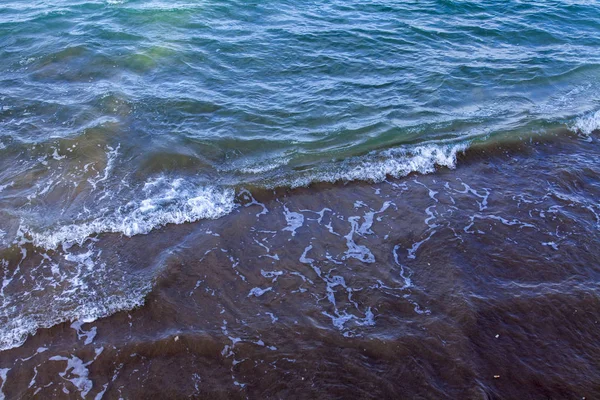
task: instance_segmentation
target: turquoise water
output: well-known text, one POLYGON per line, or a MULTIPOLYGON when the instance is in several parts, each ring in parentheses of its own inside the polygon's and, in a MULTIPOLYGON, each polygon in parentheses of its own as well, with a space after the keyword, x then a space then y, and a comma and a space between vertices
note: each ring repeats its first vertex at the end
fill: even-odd
POLYGON ((413 171, 428 173, 440 166, 455 167, 456 155, 475 142, 486 144, 566 127, 586 135, 598 126, 600 103, 600 7, 594 2, 487 2, 483 1, 355 2, 332 1, 308 3, 287 2, 133 1, 7 1, 0 7, 0 143, 0 186, 4 190, 3 211, 8 217, 3 230, 9 239, 20 230, 45 237, 37 241, 53 247, 70 238, 78 241, 99 232, 147 233, 157 226, 222 216, 233 209, 233 192, 243 187, 303 186, 318 181, 383 180, 387 176, 403 176, 413 171), (58 231, 56 239, 45 240, 58 231))

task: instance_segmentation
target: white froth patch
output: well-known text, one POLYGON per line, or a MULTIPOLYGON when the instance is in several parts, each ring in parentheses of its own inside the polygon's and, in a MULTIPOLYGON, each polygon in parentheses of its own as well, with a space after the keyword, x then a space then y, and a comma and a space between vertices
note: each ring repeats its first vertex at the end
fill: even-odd
POLYGON ((549 242, 542 242, 542 245, 550 247, 555 250, 559 250, 559 248, 557 244, 555 242, 551 241, 549 242))
POLYGON ((277 322, 279 318, 272 313, 270 312, 266 312, 265 314, 269 316, 270 316, 271 320, 271 321, 273 324, 277 322))
POLYGON ((335 315, 330 314, 324 311, 323 310, 322 314, 330 318, 331 318, 333 326, 343 332, 344 337, 349 337, 353 336, 353 333, 345 327, 345 324, 352 321, 359 326, 375 326, 375 317, 369 306, 365 312, 365 317, 361 318, 353 314, 350 314, 345 311, 336 309, 335 311, 335 315))
POLYGON ((292 236, 296 236, 296 230, 303 226, 304 222, 304 218, 303 214, 296 212, 291 212, 284 204, 284 214, 287 224, 283 231, 290 231, 292 236))
POLYGON ((278 277, 284 274, 284 271, 267 271, 261 270, 261 275, 266 278, 268 279, 272 279, 272 283, 273 282, 277 281, 278 277))
POLYGON ((78 339, 80 340, 85 337, 84 344, 85 345, 87 345, 92 343, 97 333, 97 328, 93 327, 88 331, 83 330, 81 326, 85 323, 82 321, 76 321, 71 324, 71 328, 73 328, 77 333, 78 339))
POLYGON ((65 158, 67 157, 63 155, 61 155, 58 153, 58 149, 55 147, 54 146, 53 151, 52 158, 59 161, 65 158))
POLYGON ((262 207, 262 211, 256 214, 257 219, 261 215, 267 214, 269 211, 265 204, 262 203, 257 201, 247 189, 241 189, 239 192, 238 196, 242 199, 246 201, 245 207, 249 207, 253 205, 257 205, 261 207, 262 207))
POLYGON ((249 292, 249 293, 247 297, 252 297, 250 296, 259 297, 268 292, 272 290, 272 287, 269 287, 264 289, 256 287, 249 292))
POLYGON ((64 372, 59 373, 60 377, 72 383, 80 393, 81 397, 85 398, 93 387, 93 383, 91 379, 89 379, 89 371, 87 367, 94 362, 97 357, 103 352, 103 347, 95 350, 96 356, 90 362, 85 363, 80 359, 72 354, 70 358, 59 356, 54 356, 48 359, 51 361, 67 361, 67 366, 64 372))
POLYGON ((220 189, 212 187, 189 187, 182 178, 173 181, 150 186, 156 190, 148 190, 148 197, 137 201, 132 201, 125 205, 118 208, 112 215, 99 217, 90 221, 62 226, 55 230, 40 233, 25 229, 31 236, 34 245, 48 249, 55 249, 62 244, 82 244, 92 235, 104 233, 120 233, 129 237, 140 234, 146 234, 157 228, 170 224, 180 224, 188 222, 193 222, 203 219, 216 219, 232 212, 235 206, 234 199, 234 191, 230 189, 220 189))
MULTIPOLYGON (((358 222, 360 217, 356 216, 347 218, 351 225, 351 230, 345 237, 347 244, 348 250, 345 252, 344 259, 354 258, 365 263, 375 263, 375 258, 371 251, 367 247, 363 245, 359 245, 354 241, 353 236, 359 232, 359 227, 358 222)), ((368 221, 366 221, 367 226, 366 229, 369 229, 368 221)))
POLYGON ((423 244, 431 239, 431 237, 437 232, 434 228, 429 234, 426 238, 420 241, 413 243, 412 248, 408 249, 408 253, 407 257, 410 259, 416 259, 416 253, 422 244, 423 244))
POLYGON ((571 129, 588 136, 592 134, 595 130, 600 130, 600 109, 598 111, 584 115, 576 119, 571 129))

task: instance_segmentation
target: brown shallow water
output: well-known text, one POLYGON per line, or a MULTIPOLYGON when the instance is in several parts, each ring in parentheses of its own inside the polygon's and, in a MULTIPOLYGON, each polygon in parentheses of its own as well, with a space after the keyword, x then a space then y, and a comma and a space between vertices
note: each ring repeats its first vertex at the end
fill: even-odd
MULTIPOLYGON (((142 306, 87 323, 67 322, 39 330, 21 346, 0 352, 0 387, 5 398, 329 398, 586 399, 600 398, 600 206, 600 163, 598 142, 563 133, 546 138, 470 150, 458 160, 458 168, 378 183, 320 185, 294 190, 238 192, 239 208, 223 218, 167 227, 129 238, 114 234, 100 235, 94 243, 69 249, 71 255, 101 250, 103 265, 115 282, 152 282, 142 306)), ((20 271, 23 287, 35 286, 24 272, 38 270, 44 259, 59 257, 58 251, 38 252, 26 243, 27 258, 17 249, 5 250, 4 280, 20 271)), ((86 287, 105 284, 91 278, 86 287)))

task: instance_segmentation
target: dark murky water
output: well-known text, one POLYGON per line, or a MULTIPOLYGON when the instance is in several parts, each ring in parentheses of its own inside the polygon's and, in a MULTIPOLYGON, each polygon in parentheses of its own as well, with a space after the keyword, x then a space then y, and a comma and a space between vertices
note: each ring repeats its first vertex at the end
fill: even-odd
MULTIPOLYGON (((8 398, 39 397, 132 398, 160 397, 241 398, 288 398, 595 398, 600 395, 599 333, 600 221, 600 160, 595 156, 600 149, 596 137, 588 141, 562 131, 555 136, 472 149, 459 159, 459 168, 374 184, 360 183, 238 194, 239 208, 223 218, 167 227, 130 238, 111 233, 66 251, 74 265, 86 265, 80 259, 103 257, 111 274, 152 278, 152 286, 142 306, 88 323, 64 323, 39 331, 21 346, 0 353, 4 395, 8 398)), ((23 258, 16 252, 5 270, 10 274, 17 268, 39 274, 22 285, 34 285, 47 273, 57 252, 23 258)), ((81 273, 81 287, 101 284, 81 273)), ((23 244, 24 251, 32 252, 30 244, 23 244)), ((55 304, 47 302, 48 313, 55 304)))

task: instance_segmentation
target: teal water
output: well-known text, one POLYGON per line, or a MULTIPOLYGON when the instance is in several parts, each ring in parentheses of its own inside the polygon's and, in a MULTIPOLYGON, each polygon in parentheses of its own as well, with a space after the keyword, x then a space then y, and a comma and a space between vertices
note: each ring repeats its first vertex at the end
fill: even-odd
POLYGON ((156 226, 221 216, 233 209, 233 192, 243 187, 303 186, 318 181, 383 180, 387 176, 403 176, 413 171, 431 173, 439 166, 454 167, 457 153, 474 143, 492 143, 499 138, 518 138, 566 127, 586 135, 598 127, 600 103, 600 8, 596 2, 488 2, 484 1, 354 2, 331 1, 307 3, 285 2, 133 1, 4 1, 0 10, 0 143, 0 185, 3 189, 3 212, 10 216, 3 229, 8 238, 21 231, 41 232, 45 238, 58 229, 62 233, 48 244, 53 247, 70 237, 79 240, 100 232, 146 233, 156 226))

